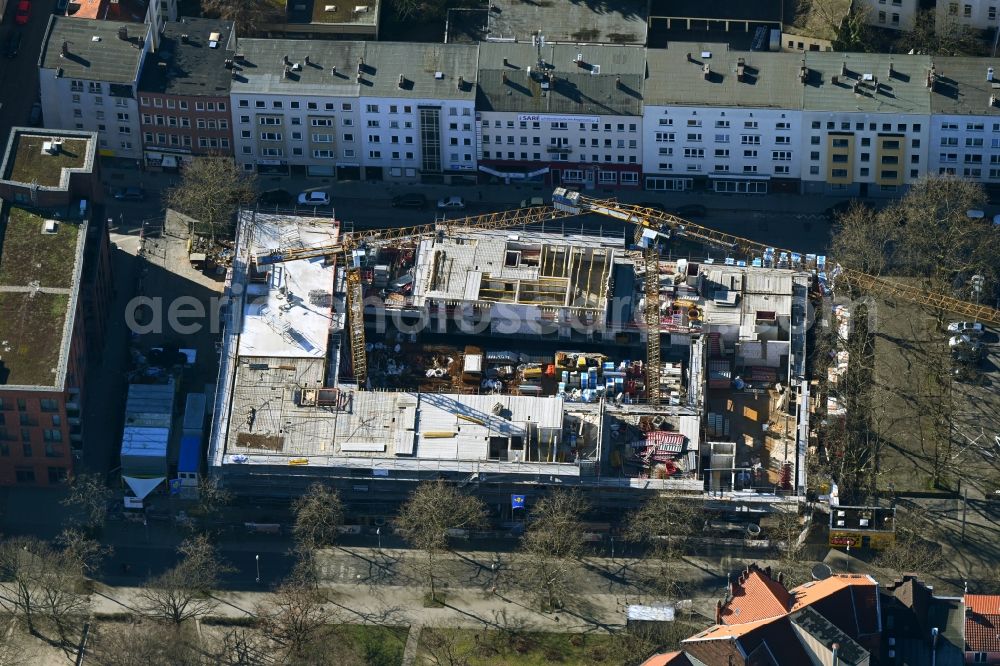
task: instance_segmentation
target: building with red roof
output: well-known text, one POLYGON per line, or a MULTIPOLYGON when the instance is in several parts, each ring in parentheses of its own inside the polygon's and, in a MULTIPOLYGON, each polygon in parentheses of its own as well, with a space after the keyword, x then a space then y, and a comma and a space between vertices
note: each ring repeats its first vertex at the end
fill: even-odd
POLYGON ((964 627, 965 635, 965 662, 979 664, 1000 664, 1000 595, 965 594, 964 601, 966 610, 964 627))

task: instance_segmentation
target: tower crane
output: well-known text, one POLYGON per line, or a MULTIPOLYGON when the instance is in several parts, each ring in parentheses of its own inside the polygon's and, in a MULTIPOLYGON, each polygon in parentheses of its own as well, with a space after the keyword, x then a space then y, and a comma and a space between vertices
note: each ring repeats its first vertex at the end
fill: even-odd
MULTIPOLYGON (((771 246, 699 225, 668 213, 642 206, 592 198, 559 187, 554 193, 553 205, 561 211, 575 214, 596 213, 624 221, 655 233, 671 233, 725 249, 772 259, 778 255, 778 266, 783 262, 792 267, 803 267, 800 253, 771 246)), ((972 303, 880 277, 870 275, 838 264, 830 272, 830 279, 844 281, 857 288, 874 295, 890 296, 920 305, 931 307, 1000 326, 1000 311, 990 307, 972 303)))
POLYGON ((254 261, 258 266, 262 266, 299 260, 341 256, 345 269, 346 297, 346 310, 349 329, 353 371, 360 388, 364 386, 367 375, 367 356, 365 344, 363 289, 361 283, 360 262, 355 260, 354 251, 360 248, 384 246, 400 240, 416 240, 457 229, 491 230, 512 228, 570 216, 575 214, 545 206, 536 206, 437 222, 413 227, 362 230, 343 234, 337 243, 305 248, 271 248, 255 254, 254 261))

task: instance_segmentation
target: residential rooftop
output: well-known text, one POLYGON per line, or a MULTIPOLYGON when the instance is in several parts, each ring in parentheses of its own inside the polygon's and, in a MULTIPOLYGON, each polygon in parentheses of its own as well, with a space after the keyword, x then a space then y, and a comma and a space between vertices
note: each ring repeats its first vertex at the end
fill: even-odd
POLYGON ((540 34, 547 43, 563 42, 599 44, 603 43, 645 45, 647 34, 647 4, 638 0, 612 0, 603 3, 598 7, 589 3, 570 0, 547 0, 543 2, 534 2, 527 0, 492 0, 487 21, 486 40, 512 40, 529 43, 540 34))
POLYGON ((718 106, 751 108, 800 109, 803 101, 803 86, 799 79, 800 59, 783 53, 732 51, 724 44, 675 43, 665 49, 648 49, 647 56, 649 74, 644 87, 645 105, 718 106), (706 64, 710 71, 707 76, 704 70, 706 64))
POLYGON ((232 22, 213 19, 193 18, 184 18, 179 21, 165 23, 157 52, 148 56, 145 61, 139 87, 142 91, 184 96, 228 96, 233 71, 225 64, 234 57, 236 39, 232 22))
POLYGON ((479 92, 476 110, 530 114, 576 114, 641 116, 643 107, 643 93, 646 70, 646 48, 635 46, 547 44, 539 48, 530 43, 482 43, 479 47, 479 92))
POLYGON ((380 42, 273 39, 240 39, 239 51, 244 57, 237 64, 239 70, 231 83, 233 93, 274 93, 356 97, 362 95, 436 100, 441 99, 474 100, 477 71, 478 50, 475 45, 380 42), (286 77, 286 56, 289 70, 286 77))
POLYGON ((983 58, 959 57, 935 58, 935 79, 931 98, 931 113, 938 114, 1000 116, 1000 69, 996 60, 983 58))
POLYGON ((927 56, 903 56, 888 54, 817 52, 809 51, 804 54, 804 64, 807 69, 803 92, 803 109, 807 111, 854 112, 866 112, 892 114, 912 113, 927 114, 931 112, 930 94, 925 83, 932 59, 927 56))
MULTIPOLYGON (((149 26, 139 23, 63 17, 52 15, 42 45, 38 65, 40 69, 62 70, 62 76, 66 78, 108 82, 112 84, 130 84, 137 80, 149 26), (64 44, 67 52, 62 54, 64 44)), ((126 91, 122 90, 120 96, 127 96, 126 91)), ((117 91, 112 85, 111 95, 117 91)))
POLYGON ((302 0, 288 4, 287 14, 289 23, 307 23, 341 25, 373 26, 377 25, 380 8, 380 0, 362 0, 361 2, 337 3, 330 0, 302 0))
POLYGON ((0 385, 39 386, 58 386, 58 372, 68 310, 69 293, 57 293, 22 291, 11 291, 8 287, 0 286, 0 385))
POLYGON ((25 209, 12 207, 9 211, 0 236, 0 286, 15 287, 34 287, 68 289, 72 284, 75 271, 75 259, 80 248, 79 227, 75 222, 52 221, 25 209), (51 232, 46 229, 47 224, 52 228, 51 232))
POLYGON ((28 184, 35 184, 45 187, 65 187, 69 177, 64 170, 87 168, 93 157, 91 139, 75 139, 65 137, 53 132, 14 129, 11 139, 11 151, 3 175, 3 179, 28 184), (57 150, 43 150, 46 144, 52 145, 53 141, 61 142, 57 150))

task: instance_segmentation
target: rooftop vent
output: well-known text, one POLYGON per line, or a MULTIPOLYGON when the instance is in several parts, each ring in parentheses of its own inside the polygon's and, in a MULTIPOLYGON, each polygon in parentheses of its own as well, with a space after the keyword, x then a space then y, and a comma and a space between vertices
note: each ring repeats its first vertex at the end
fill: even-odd
POLYGON ((184 45, 185 44, 189 43, 189 35, 187 34, 182 34, 181 37, 181 41, 184 45))
POLYGON ((737 80, 742 82, 744 80, 745 72, 745 60, 742 56, 737 61, 737 80))
POLYGON ((61 45, 61 50, 60 57, 65 58, 69 53, 69 41, 63 41, 61 45))
POLYGON ((932 63, 928 71, 926 79, 926 87, 933 90, 935 84, 937 79, 936 69, 932 63))
POLYGON ((405 74, 400 74, 398 80, 398 84, 397 84, 399 88, 404 88, 406 84, 406 79, 404 75, 405 74))
POLYGON ((503 66, 505 67, 509 66, 509 59, 506 57, 504 57, 503 60, 503 66))
POLYGON ((59 68, 58 67, 55 73, 55 78, 60 78, 62 77, 64 72, 63 68, 59 68))
POLYGON ((457 87, 458 91, 463 89, 465 84, 464 77, 460 76, 457 79, 457 87))
POLYGON ((994 68, 992 67, 988 67, 986 77, 986 81, 991 82, 994 80, 994 68))
POLYGON ((209 36, 209 48, 217 48, 220 40, 221 40, 221 34, 218 32, 212 32, 209 36))
POLYGON ((283 60, 283 65, 288 66, 291 64, 291 63, 290 59, 288 55, 283 55, 282 62, 283 60))
POLYGON ((334 13, 337 11, 337 5, 331 5, 329 4, 324 6, 324 10, 325 12, 334 13))
POLYGON ((800 68, 799 73, 799 79, 802 84, 804 84, 808 81, 809 71, 807 67, 803 64, 800 68))
POLYGON ((62 144, 63 144, 62 140, 55 139, 50 141, 43 141, 41 153, 43 155, 57 155, 61 152, 62 144))
POLYGON ((687 62, 694 62, 691 51, 686 54, 686 58, 687 62))
POLYGON ((225 68, 230 69, 234 68, 233 67, 234 63, 233 59, 225 59, 224 64, 225 68))
POLYGON ((283 70, 283 77, 287 79, 288 78, 290 78, 291 74, 291 70, 290 66, 285 66, 283 70))
POLYGON ((44 221, 42 231, 43 234, 52 235, 57 233, 58 229, 58 222, 55 220, 49 219, 44 221))
POLYGON ((848 71, 846 61, 842 61, 841 69, 840 74, 841 77, 847 77, 848 71))
POLYGON ((888 64, 887 71, 887 78, 891 80, 893 77, 895 73, 894 71, 893 62, 890 60, 888 64))
POLYGON ((310 56, 309 55, 305 55, 304 58, 304 62, 307 66, 311 64, 310 56))
POLYGON ((331 75, 336 76, 337 72, 337 66, 335 65, 333 65, 330 67, 331 75))
POLYGON ((369 13, 370 5, 358 5, 354 7, 354 13, 356 14, 369 13))
POLYGON ((434 74, 434 78, 437 80, 442 80, 444 77, 444 73, 440 71, 436 71, 434 74))
POLYGON ((991 107, 995 107, 997 105, 998 97, 996 94, 990 96, 989 102, 989 106, 991 107))
POLYGON ((599 75, 601 71, 601 66, 596 64, 592 65, 590 71, 591 75, 599 75))
POLYGON ((622 83, 621 78, 620 76, 616 76, 615 85, 617 89, 621 89, 622 87, 622 83))
POLYGON ((94 36, 92 36, 91 41, 94 42, 99 42, 101 41, 101 37, 96 35, 94 36))
POLYGON ((703 70, 703 76, 705 80, 711 79, 711 70, 710 66, 707 62, 704 63, 702 68, 703 70))
POLYGON ((502 80, 505 85, 508 81, 508 76, 506 72, 502 72, 502 80))
POLYGON ((301 71, 302 67, 300 63, 294 63, 290 68, 294 71, 301 71))

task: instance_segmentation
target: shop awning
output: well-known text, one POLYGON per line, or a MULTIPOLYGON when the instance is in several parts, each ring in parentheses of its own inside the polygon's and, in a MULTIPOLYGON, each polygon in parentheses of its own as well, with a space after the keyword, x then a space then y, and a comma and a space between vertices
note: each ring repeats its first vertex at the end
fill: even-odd
POLYGON ((141 478, 125 476, 123 478, 128 485, 132 490, 138 499, 143 499, 165 481, 167 477, 141 478))

